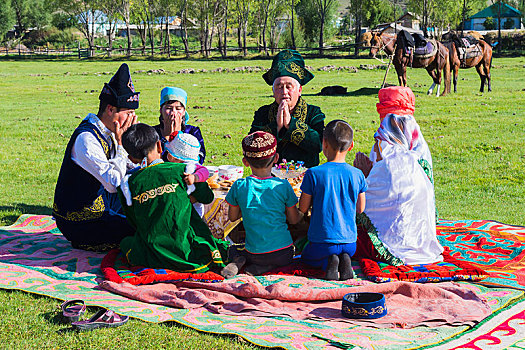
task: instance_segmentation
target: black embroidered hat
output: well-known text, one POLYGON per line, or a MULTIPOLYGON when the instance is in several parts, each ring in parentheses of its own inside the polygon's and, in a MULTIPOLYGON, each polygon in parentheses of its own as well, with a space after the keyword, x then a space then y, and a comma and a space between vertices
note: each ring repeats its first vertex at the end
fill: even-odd
POLYGON ((140 92, 136 92, 131 78, 128 65, 124 62, 108 83, 105 83, 98 99, 118 108, 133 109, 137 109, 139 106, 139 96, 140 92))
POLYGON ((297 80, 302 85, 307 84, 315 76, 305 68, 304 60, 298 51, 286 49, 279 52, 273 59, 271 68, 267 72, 263 74, 263 78, 268 85, 273 85, 274 80, 282 76, 289 76, 297 80))

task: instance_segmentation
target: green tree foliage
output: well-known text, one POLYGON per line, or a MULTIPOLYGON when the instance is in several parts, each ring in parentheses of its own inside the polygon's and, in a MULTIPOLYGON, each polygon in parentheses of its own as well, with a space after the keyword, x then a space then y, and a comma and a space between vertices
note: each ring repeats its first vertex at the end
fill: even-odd
POLYGON ((487 17, 484 22, 483 24, 486 30, 492 30, 496 28, 496 23, 492 17, 487 17))
POLYGON ((328 37, 335 32, 335 17, 338 5, 339 4, 337 0, 302 0, 296 7, 297 14, 300 21, 305 40, 309 43, 318 42, 321 55, 323 52, 325 36, 328 37))
POLYGON ((4 40, 6 33, 13 28, 13 26, 15 23, 15 15, 13 10, 11 6, 11 0, 0 0, 0 40, 4 40))
POLYGON ((35 28, 39 29, 50 23, 52 18, 51 11, 52 7, 50 1, 40 0, 11 0, 11 6, 14 11, 17 25, 20 33, 22 33, 31 28, 35 28))
MULTIPOLYGON (((394 3, 390 1, 386 0, 368 0, 365 9, 363 9, 365 13, 364 25, 372 28, 382 23, 392 22, 397 18, 394 18, 394 3)), ((396 10, 396 16, 399 17, 402 13, 399 7, 396 10)))

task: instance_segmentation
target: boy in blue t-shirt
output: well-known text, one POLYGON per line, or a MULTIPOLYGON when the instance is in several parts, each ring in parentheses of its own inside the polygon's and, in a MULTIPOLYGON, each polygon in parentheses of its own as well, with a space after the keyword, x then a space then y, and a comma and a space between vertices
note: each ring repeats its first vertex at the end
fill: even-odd
POLYGON ((328 161, 322 165, 308 169, 301 186, 302 193, 299 202, 299 210, 305 214, 312 205, 312 210, 308 235, 308 243, 302 253, 302 260, 309 265, 321 268, 326 271, 326 280, 346 280, 354 277, 350 257, 355 253, 357 237, 356 214, 364 211, 366 201, 365 196, 367 185, 364 175, 361 171, 345 162, 345 156, 353 147, 353 131, 349 124, 341 120, 332 120, 326 127, 323 133, 323 152, 328 161))
POLYGON ((271 172, 272 167, 280 157, 276 152, 277 143, 275 137, 267 132, 257 131, 245 137, 242 142, 243 154, 243 164, 250 167, 252 172, 251 176, 237 180, 226 196, 226 200, 229 205, 229 218, 232 222, 242 217, 246 233, 246 241, 245 248, 220 272, 224 277, 230 278, 236 275, 242 266, 246 264, 245 272, 253 275, 259 275, 269 271, 279 266, 284 266, 291 263, 294 255, 294 246, 286 220, 291 224, 295 224, 300 220, 300 215, 296 206, 297 198, 289 182, 285 179, 272 177, 271 172))

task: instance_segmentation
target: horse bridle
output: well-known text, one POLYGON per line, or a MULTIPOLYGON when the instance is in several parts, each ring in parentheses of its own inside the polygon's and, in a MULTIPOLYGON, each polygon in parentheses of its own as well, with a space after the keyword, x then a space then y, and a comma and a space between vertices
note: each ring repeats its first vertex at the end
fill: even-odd
MULTIPOLYGON (((381 42, 381 46, 378 47, 378 51, 382 50, 383 51, 388 55, 384 49, 386 47, 393 41, 395 40, 395 37, 393 35, 390 39, 386 44, 381 38, 381 35, 377 35, 377 34, 373 37, 378 37, 380 42, 381 42)), ((394 49, 393 51, 395 51, 394 49)))

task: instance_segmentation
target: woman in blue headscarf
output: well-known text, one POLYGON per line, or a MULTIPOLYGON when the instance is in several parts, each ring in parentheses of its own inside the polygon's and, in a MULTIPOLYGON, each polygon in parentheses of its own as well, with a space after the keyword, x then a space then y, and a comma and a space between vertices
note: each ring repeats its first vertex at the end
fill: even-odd
POLYGON ((160 138, 164 151, 165 149, 165 144, 170 141, 180 132, 190 134, 194 136, 198 139, 201 146, 199 154, 199 162, 202 166, 204 162, 206 153, 203 138, 199 127, 187 124, 189 120, 189 116, 186 110, 187 102, 187 94, 183 89, 176 87, 166 87, 161 90, 160 101, 160 114, 159 119, 160 123, 154 127, 160 138))

